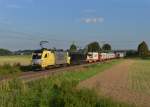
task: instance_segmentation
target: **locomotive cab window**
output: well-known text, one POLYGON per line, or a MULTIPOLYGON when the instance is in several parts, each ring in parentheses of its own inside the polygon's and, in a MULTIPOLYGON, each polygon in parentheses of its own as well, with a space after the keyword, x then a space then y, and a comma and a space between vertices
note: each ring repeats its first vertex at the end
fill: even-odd
POLYGON ((41 54, 34 54, 32 58, 33 59, 41 59, 41 54))
POLYGON ((46 57, 49 55, 45 54, 44 58, 48 58, 46 57))

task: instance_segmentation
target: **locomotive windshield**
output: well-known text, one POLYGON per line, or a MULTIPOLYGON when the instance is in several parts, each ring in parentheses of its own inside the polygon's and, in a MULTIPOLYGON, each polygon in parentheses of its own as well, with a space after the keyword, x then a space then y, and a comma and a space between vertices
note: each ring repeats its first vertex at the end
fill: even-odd
POLYGON ((32 59, 41 59, 42 54, 40 53, 34 53, 32 57, 32 59))
POLYGON ((32 59, 41 59, 43 51, 44 50, 35 50, 33 54, 32 59))

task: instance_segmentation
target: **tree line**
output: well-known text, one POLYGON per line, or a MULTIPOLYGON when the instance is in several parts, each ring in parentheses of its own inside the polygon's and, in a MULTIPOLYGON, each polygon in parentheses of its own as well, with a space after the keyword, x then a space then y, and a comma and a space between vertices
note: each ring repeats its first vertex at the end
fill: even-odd
MULTIPOLYGON (((98 42, 92 42, 88 44, 84 49, 85 51, 90 52, 98 52, 103 51, 108 52, 112 50, 111 45, 109 44, 104 44, 101 48, 98 42)), ((77 51, 77 47, 74 42, 73 45, 72 43, 69 50, 72 52, 77 51)))
POLYGON ((1 48, 0 50, 0 54, 1 56, 8 55, 12 55, 12 52, 10 50, 1 48))
MULTIPOLYGON (((101 47, 99 43, 95 41, 96 42, 92 42, 86 45, 87 46, 83 49, 81 49, 87 52, 110 52, 112 50, 112 46, 111 45, 107 43, 105 44, 101 47)), ((144 41, 139 44, 136 52, 128 51, 129 55, 135 56, 146 57, 150 56, 150 53, 149 48, 146 42, 144 41)), ((25 54, 23 55, 32 54, 33 50, 21 50, 13 52, 7 49, 5 49, 1 48, 0 50, 0 54, 1 56, 8 55, 20 55, 25 54)), ((78 50, 78 49, 77 45, 73 42, 70 46, 70 47, 69 51, 72 52, 74 52, 78 50)))
POLYGON ((0 48, 0 56, 4 56, 13 55, 31 55, 34 50, 21 50, 15 51, 11 51, 7 49, 0 48))
MULTIPOLYGON (((148 46, 146 42, 144 41, 139 44, 136 52, 131 50, 127 51, 127 55, 129 55, 130 57, 130 55, 134 56, 145 57, 149 57, 150 55, 149 47, 148 46)), ((93 43, 89 43, 84 50, 87 50, 87 52, 110 52, 112 50, 112 46, 111 45, 107 43, 105 44, 101 47, 100 46, 98 42, 91 42, 93 43)), ((72 45, 71 43, 70 50, 72 52, 77 51, 77 47, 74 42, 72 45)))

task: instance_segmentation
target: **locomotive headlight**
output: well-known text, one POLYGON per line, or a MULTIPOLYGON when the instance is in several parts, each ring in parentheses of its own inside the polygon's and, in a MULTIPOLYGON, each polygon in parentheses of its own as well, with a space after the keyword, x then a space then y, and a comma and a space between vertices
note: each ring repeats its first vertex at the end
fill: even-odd
POLYGON ((40 65, 42 62, 42 60, 40 59, 36 61, 38 62, 37 63, 40 65))

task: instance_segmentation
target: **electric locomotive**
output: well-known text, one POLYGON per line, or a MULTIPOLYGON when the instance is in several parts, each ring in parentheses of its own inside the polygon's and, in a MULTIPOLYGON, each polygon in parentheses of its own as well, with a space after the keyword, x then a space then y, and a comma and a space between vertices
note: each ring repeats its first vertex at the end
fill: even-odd
POLYGON ((40 50, 36 50, 33 52, 32 59, 32 66, 33 68, 37 68, 44 69, 49 67, 52 66, 68 65, 70 64, 70 59, 69 55, 67 51, 55 50, 42 49, 40 50))

